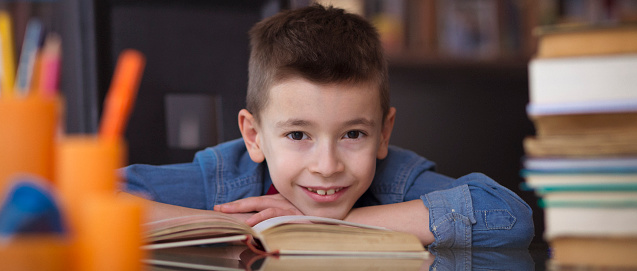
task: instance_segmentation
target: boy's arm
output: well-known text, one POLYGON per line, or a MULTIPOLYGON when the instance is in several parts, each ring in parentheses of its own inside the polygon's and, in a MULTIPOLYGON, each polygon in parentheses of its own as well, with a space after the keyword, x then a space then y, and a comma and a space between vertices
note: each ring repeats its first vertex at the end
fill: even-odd
MULTIPOLYGON (((421 241, 425 245, 431 244, 435 239, 429 228, 429 214, 428 209, 421 200, 414 200, 410 201, 391 204, 356 208, 352 209, 344 219, 348 221, 383 227, 398 231, 411 233, 417 236, 421 241)), ((286 199, 279 194, 256 197, 251 197, 216 206, 214 210, 235 215, 238 212, 252 211, 257 213, 245 222, 249 225, 253 225, 263 220, 277 216, 288 215, 297 215, 302 213, 286 199)))
MULTIPOLYGON (((128 198, 134 198, 143 201, 145 206, 146 214, 145 221, 150 222, 176 217, 182 216, 204 214, 209 214, 215 211, 196 209, 190 208, 167 204, 154 201, 150 200, 140 197, 124 192, 119 192, 118 195, 119 197, 128 198)), ((236 213, 232 214, 227 214, 239 219, 244 222, 254 214, 251 213, 236 213)))
MULTIPOLYGON (((514 193, 482 174, 469 174, 449 183, 450 188, 431 191, 419 189, 409 192, 406 198, 413 199, 404 202, 383 204, 352 209, 345 219, 354 222, 380 226, 417 235, 424 244, 436 247, 527 247, 533 237, 533 221, 530 207, 514 193)), ((278 201, 272 201, 272 195, 247 198, 214 207, 223 213, 258 212, 259 216, 254 215, 248 224, 254 224, 265 219, 284 214, 270 211, 276 209, 283 213, 295 208, 281 196, 278 201), (267 209, 271 212, 261 212, 267 209)), ((424 184, 415 187, 428 188, 424 184)))
POLYGON ((364 224, 384 227, 393 230, 415 234, 424 245, 428 245, 435 241, 435 237, 429 229, 429 213, 428 208, 424 206, 422 200, 413 200, 405 202, 383 205, 355 208, 351 210, 344 220, 364 224))

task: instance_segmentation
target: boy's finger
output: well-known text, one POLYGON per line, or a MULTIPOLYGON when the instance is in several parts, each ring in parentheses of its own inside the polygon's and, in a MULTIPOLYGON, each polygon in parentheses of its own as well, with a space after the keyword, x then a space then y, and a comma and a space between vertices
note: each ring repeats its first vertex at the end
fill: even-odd
POLYGON ((255 214, 249 218, 246 222, 249 226, 253 226, 260 222, 270 218, 281 216, 300 214, 290 209, 271 208, 267 208, 260 212, 255 214))
POLYGON ((228 213, 253 212, 259 212, 269 208, 280 208, 284 209, 289 208, 289 203, 285 201, 279 200, 269 196, 262 196, 258 197, 253 197, 242 199, 227 203, 215 206, 213 210, 228 213))
POLYGON ((246 212, 261 211, 253 208, 253 206, 258 206, 258 204, 250 203, 256 200, 253 198, 244 198, 246 199, 242 199, 235 201, 214 206, 214 210, 226 213, 239 213, 246 212))

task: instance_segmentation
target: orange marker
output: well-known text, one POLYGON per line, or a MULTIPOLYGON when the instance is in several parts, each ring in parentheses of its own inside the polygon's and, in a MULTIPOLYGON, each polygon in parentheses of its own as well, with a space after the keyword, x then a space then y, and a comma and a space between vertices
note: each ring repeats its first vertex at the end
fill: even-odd
POLYGON ((145 64, 145 58, 140 52, 131 49, 127 49, 120 54, 110 87, 106 98, 99 132, 101 137, 116 139, 122 137, 130 113, 135 99, 145 64))

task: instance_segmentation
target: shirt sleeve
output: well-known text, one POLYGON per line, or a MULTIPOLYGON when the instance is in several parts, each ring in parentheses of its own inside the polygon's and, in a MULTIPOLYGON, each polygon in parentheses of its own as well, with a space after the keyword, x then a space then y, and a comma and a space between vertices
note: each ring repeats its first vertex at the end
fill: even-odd
POLYGON ((215 205, 232 201, 242 198, 261 195, 265 191, 263 183, 272 184, 268 177, 264 179, 266 173, 263 163, 254 163, 250 158, 242 139, 238 139, 220 144, 216 146, 207 148, 196 153, 192 163, 187 163, 155 166, 139 164, 129 166, 120 170, 125 181, 122 190, 162 203, 198 209, 212 210, 215 205))
POLYGON ((202 209, 206 209, 206 204, 207 200, 204 185, 203 174, 200 167, 197 162, 190 163, 156 166, 139 164, 126 167, 120 171, 125 181, 123 190, 129 193, 134 194, 155 201, 163 203, 191 208, 202 209))
MULTIPOLYGON (((436 238, 430 247, 519 247, 528 247, 534 235, 534 230, 531 208, 516 194, 483 174, 473 173, 446 183, 448 188, 420 194, 420 198, 429 210, 429 228, 436 238)), ((419 186, 426 186, 428 182, 436 181, 426 177, 432 173, 427 173, 414 183, 411 195, 421 189, 419 186)))
POLYGON ((403 202, 421 199, 429 211, 429 228, 436 240, 428 247, 450 248, 469 247, 505 247, 528 248, 534 234, 534 228, 531 208, 515 193, 483 174, 479 173, 472 173, 457 179, 435 172, 436 164, 413 152, 391 146, 387 158, 378 162, 376 175, 369 194, 365 196, 358 206, 367 206, 403 202))

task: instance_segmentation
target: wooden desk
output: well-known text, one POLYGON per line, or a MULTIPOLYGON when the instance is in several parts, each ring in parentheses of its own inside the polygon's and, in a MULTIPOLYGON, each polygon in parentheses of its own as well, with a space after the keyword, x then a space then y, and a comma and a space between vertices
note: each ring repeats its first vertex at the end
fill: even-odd
POLYGON ((548 257, 547 248, 543 246, 533 246, 529 249, 441 249, 431 250, 431 255, 425 259, 407 259, 363 257, 359 258, 341 257, 309 257, 305 256, 267 257, 256 255, 242 246, 218 246, 214 247, 189 247, 158 250, 153 251, 152 258, 147 261, 150 270, 326 270, 330 271, 345 270, 472 270, 480 269, 499 270, 545 270, 548 257))

